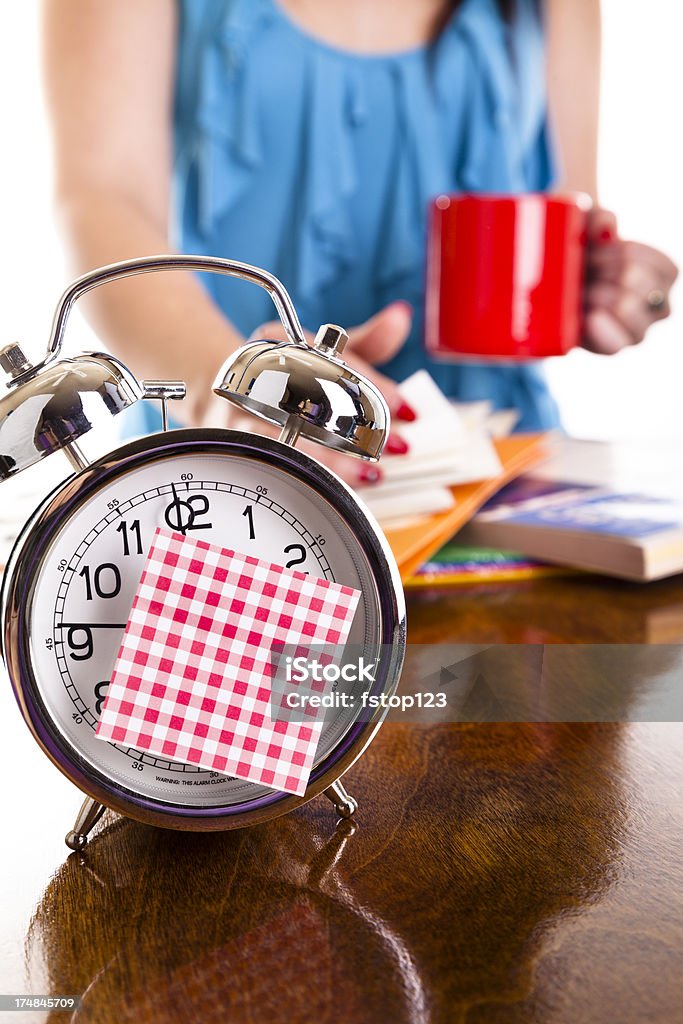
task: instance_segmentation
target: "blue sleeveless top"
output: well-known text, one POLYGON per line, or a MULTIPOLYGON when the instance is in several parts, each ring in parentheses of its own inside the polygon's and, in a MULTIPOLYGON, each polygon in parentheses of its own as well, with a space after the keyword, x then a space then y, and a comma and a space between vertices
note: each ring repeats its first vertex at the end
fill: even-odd
MULTIPOLYGON (((421 345, 426 213, 429 199, 442 192, 518 192, 547 190, 555 175, 546 116, 543 34, 536 0, 517 0, 515 19, 506 25, 494 0, 463 0, 436 43, 391 55, 365 55, 338 49, 311 36, 293 22, 275 0, 178 0, 179 26, 174 124, 176 246, 180 251, 226 256, 264 267, 278 276, 289 290, 304 326, 315 331, 322 321, 358 325, 393 300, 406 300, 415 307, 414 329, 404 348, 382 370, 398 380, 425 365, 446 393, 463 400, 491 399, 496 407, 518 407, 521 430, 557 426, 558 416, 540 365, 441 364, 428 360, 421 345)), ((267 294, 242 282, 204 274, 201 279, 221 309, 245 335, 276 314, 267 294)), ((155 411, 141 402, 139 430, 154 429, 155 411)))

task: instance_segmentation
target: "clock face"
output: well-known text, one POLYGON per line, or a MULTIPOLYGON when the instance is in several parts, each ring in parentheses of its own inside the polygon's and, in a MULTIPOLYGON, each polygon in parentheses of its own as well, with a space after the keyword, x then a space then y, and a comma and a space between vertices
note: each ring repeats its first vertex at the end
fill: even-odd
MULTIPOLYGON (((50 540, 41 550, 37 569, 26 582, 27 598, 21 612, 26 618, 31 681, 62 752, 74 753, 94 771, 99 782, 119 794, 135 794, 160 807, 224 807, 250 801, 273 791, 233 778, 95 738, 95 729, 149 546, 159 526, 361 590, 362 595, 348 642, 376 661, 383 638, 378 584, 356 525, 338 510, 349 500, 339 485, 338 499, 298 475, 296 465, 259 454, 257 437, 249 439, 256 450, 246 453, 244 445, 173 444, 174 433, 150 438, 138 457, 122 459, 115 470, 91 475, 86 486, 68 502, 53 497, 38 525, 50 540)), ((315 764, 325 760, 354 725, 358 711, 344 707, 328 710, 315 764)), ((23 548, 35 545, 35 532, 29 528, 23 548)), ((349 693, 366 683, 345 683, 349 693)), ((13 562, 26 565, 20 549, 13 562)))

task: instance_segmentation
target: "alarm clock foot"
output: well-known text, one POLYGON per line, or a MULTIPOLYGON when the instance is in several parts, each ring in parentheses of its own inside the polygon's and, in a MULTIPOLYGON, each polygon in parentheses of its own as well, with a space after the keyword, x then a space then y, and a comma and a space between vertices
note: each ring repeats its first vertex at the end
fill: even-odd
POLYGON ((73 830, 68 833, 65 838, 66 845, 73 851, 78 851, 83 849, 87 843, 89 834, 103 814, 105 807, 93 799, 88 797, 83 803, 75 821, 73 830))
POLYGON ((330 800, 341 818, 346 819, 352 818, 358 809, 358 805, 356 801, 346 790, 342 783, 338 781, 324 791, 324 795, 330 800))

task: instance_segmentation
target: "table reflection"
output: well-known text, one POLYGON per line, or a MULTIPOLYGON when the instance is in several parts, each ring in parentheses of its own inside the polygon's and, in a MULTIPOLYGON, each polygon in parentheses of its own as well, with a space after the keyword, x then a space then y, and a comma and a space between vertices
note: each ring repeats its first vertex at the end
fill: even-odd
POLYGON ((476 1003, 525 999, 534 981, 525 965, 542 950, 545 933, 570 910, 575 914, 594 904, 619 877, 621 857, 628 846, 629 804, 621 783, 622 726, 501 725, 387 727, 348 781, 361 805, 358 825, 335 826, 324 801, 315 801, 289 816, 239 832, 202 834, 167 832, 120 819, 108 821, 83 854, 71 854, 50 882, 36 911, 26 944, 31 968, 44 960, 52 992, 83 992, 83 1008, 75 1020, 166 1022, 223 1019, 245 1021, 447 1021, 476 1003))

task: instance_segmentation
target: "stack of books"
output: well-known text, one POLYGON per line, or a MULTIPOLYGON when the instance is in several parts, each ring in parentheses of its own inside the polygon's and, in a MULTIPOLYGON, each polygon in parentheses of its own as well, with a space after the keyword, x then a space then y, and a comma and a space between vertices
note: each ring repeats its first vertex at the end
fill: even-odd
POLYGON ((521 553, 459 543, 460 536, 448 542, 411 576, 405 580, 406 589, 418 589, 478 584, 505 583, 570 574, 575 570, 542 562, 521 553))
POLYGON ((507 487, 488 504, 465 530, 463 536, 467 543, 514 548, 533 558, 641 582, 663 578, 683 571, 683 499, 621 491, 588 484, 536 478, 528 475, 507 487))

